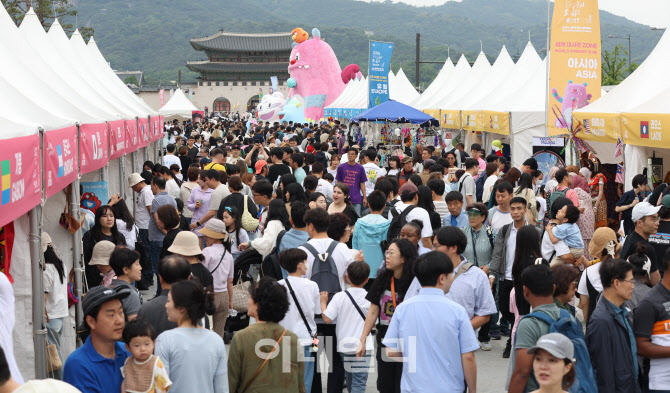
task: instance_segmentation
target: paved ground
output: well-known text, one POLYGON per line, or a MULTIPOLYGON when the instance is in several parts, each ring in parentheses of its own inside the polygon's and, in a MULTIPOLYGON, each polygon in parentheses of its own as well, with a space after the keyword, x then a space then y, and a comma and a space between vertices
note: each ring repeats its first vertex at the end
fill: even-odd
MULTIPOLYGON (((480 350, 476 352, 478 375, 477 380, 478 392, 485 393, 503 392, 507 375, 508 363, 508 359, 502 359, 502 353, 505 345, 506 337, 499 341, 491 341, 492 350, 487 352, 480 350)), ((377 375, 376 370, 376 363, 373 361, 370 368, 370 372, 366 389, 366 393, 377 393, 376 384, 377 375)), ((150 300, 155 292, 155 285, 147 291, 142 291, 144 301, 150 300)), ((325 391, 327 378, 325 373, 322 380, 322 385, 325 391)), ((324 370, 328 368, 324 357, 321 363, 324 370)), ((342 392, 348 392, 345 388, 342 392)))

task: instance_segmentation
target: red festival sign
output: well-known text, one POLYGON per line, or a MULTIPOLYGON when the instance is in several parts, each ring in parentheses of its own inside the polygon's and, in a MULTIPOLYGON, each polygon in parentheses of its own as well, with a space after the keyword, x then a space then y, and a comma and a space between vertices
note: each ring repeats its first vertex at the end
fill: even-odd
POLYGON ((63 129, 44 132, 45 189, 47 199, 66 187, 78 177, 78 164, 77 131, 76 126, 71 126, 63 129))
POLYGON ((149 123, 147 118, 139 118, 138 122, 139 130, 139 146, 140 148, 148 146, 150 142, 150 136, 149 123))
POLYGON ((98 124, 85 124, 80 127, 80 159, 81 173, 84 174, 94 171, 103 167, 108 163, 109 156, 108 151, 109 147, 108 130, 106 122, 98 124))
POLYGON ((0 149, 0 166, 2 177, 2 187, 0 199, 0 227, 9 223, 26 213, 41 202, 42 193, 41 174, 40 144, 39 135, 26 136, 3 140, 2 144, 11 144, 12 149, 0 149))
POLYGON ((130 120, 125 120, 124 123, 126 137, 125 144, 126 149, 125 154, 130 153, 135 151, 138 149, 139 139, 139 135, 137 127, 137 122, 134 118, 130 120))
POLYGON ((115 159, 125 154, 126 150, 125 144, 126 138, 125 128, 124 124, 124 120, 117 120, 108 122, 109 127, 110 141, 110 160, 115 159))

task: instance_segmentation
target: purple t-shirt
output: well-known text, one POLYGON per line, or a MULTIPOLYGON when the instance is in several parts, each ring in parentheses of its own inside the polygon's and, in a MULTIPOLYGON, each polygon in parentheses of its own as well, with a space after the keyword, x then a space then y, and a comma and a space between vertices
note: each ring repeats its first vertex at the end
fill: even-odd
POLYGON ((340 165, 337 170, 336 180, 345 184, 349 187, 349 196, 352 204, 362 204, 362 198, 360 184, 366 182, 367 178, 364 167, 357 163, 352 166, 347 162, 340 165))

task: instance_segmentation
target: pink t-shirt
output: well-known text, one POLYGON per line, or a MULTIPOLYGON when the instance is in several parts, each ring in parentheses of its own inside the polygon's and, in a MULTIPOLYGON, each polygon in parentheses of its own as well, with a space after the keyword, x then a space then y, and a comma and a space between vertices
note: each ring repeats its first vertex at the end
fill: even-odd
POLYGON ((480 157, 478 159, 479 165, 479 169, 481 170, 485 170, 487 164, 485 160, 480 157))
MULTIPOLYGON (((569 189, 566 193, 566 197, 571 200, 576 207, 580 207, 579 199, 577 194, 573 189, 569 189)), ((567 187, 556 186, 556 190, 560 191, 565 189, 567 187)))

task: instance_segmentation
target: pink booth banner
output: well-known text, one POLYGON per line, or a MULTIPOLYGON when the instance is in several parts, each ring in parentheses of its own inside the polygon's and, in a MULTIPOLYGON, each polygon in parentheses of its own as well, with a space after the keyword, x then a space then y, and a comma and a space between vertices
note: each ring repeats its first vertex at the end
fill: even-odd
POLYGON ((108 122, 109 127, 110 139, 110 160, 115 159, 125 154, 126 150, 125 145, 126 136, 124 124, 124 120, 117 120, 108 122))
POLYGON ((160 115, 159 118, 159 132, 160 138, 163 138, 164 136, 164 116, 160 115))
POLYGON ((152 143, 156 141, 157 139, 157 135, 156 131, 158 128, 158 118, 157 116, 153 116, 149 118, 150 136, 150 142, 152 143))
POLYGON ((130 120, 125 120, 124 124, 126 137, 125 144, 126 148, 125 152, 126 154, 131 153, 137 150, 139 146, 138 145, 140 140, 138 131, 137 126, 137 119, 132 119, 130 120))
POLYGON ((103 167, 108 163, 109 157, 108 151, 109 147, 108 130, 106 122, 98 124, 83 124, 80 128, 80 160, 81 173, 84 174, 97 170, 103 167))
POLYGON ((2 190, 0 200, 0 227, 10 223, 27 212, 34 207, 40 204, 42 195, 40 159, 40 142, 39 135, 24 136, 0 141, 0 143, 11 145, 11 149, 0 149, 0 165, 2 177, 2 190))
POLYGON ((44 132, 45 191, 47 199, 66 187, 78 177, 78 164, 77 131, 76 125, 58 130, 44 132))
POLYGON ((139 132, 139 147, 142 148, 148 146, 150 142, 150 135, 148 119, 146 118, 138 118, 139 132))

